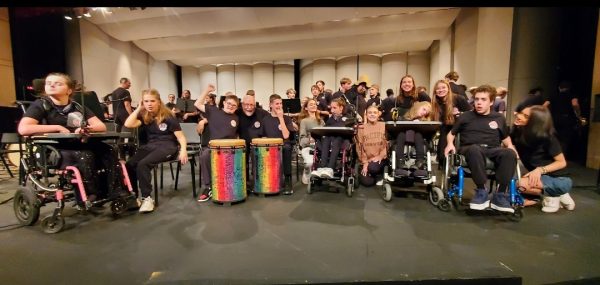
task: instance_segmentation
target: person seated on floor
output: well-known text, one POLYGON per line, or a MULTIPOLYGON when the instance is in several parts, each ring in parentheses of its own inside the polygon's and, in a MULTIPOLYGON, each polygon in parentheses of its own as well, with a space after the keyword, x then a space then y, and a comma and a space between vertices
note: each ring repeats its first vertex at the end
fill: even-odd
POLYGON ((296 131, 293 126, 292 119, 288 116, 284 114, 281 95, 276 94, 272 94, 269 98, 270 113, 262 117, 260 122, 261 128, 260 136, 270 138, 279 138, 283 139, 282 156, 282 162, 284 178, 282 182, 283 192, 284 195, 289 195, 293 194, 292 181, 292 148, 292 132, 296 131))
POLYGON ((142 90, 142 104, 132 112, 125 121, 124 126, 131 129, 140 127, 139 132, 143 132, 146 139, 147 143, 139 147, 134 155, 127 160, 126 165, 134 192, 137 193, 139 179, 139 188, 141 188, 141 198, 142 202, 139 212, 152 212, 154 209, 154 201, 152 197, 151 172, 154 166, 162 162, 171 160, 179 154, 178 159, 183 165, 188 161, 187 150, 187 142, 178 120, 169 109, 165 106, 160 98, 159 92, 155 89, 142 90))
POLYGON ((366 110, 366 121, 358 130, 356 138, 356 148, 358 159, 362 166, 360 173, 359 180, 362 185, 369 187, 376 184, 379 186, 383 184, 383 173, 385 164, 384 162, 387 158, 387 142, 385 126, 385 122, 380 121, 381 112, 378 106, 374 105, 369 105, 366 110))
MULTIPOLYGON (((408 137, 412 136, 415 149, 416 157, 414 165, 411 167, 415 170, 411 173, 415 177, 422 177, 427 176, 425 157, 425 145, 423 136, 420 132, 413 130, 408 130, 399 132, 396 139, 396 162, 397 167, 394 174, 395 177, 405 177, 410 175, 408 170, 409 168, 406 164, 406 160, 409 156, 405 151, 405 143, 408 137)), ((431 103, 423 101, 414 103, 414 104, 404 116, 405 121, 431 121, 431 103)))
POLYGON ((300 137, 299 142, 301 149, 301 153, 304 163, 304 170, 302 176, 302 184, 309 184, 310 169, 312 168, 313 160, 313 154, 310 153, 314 151, 315 140, 310 135, 311 128, 323 126, 325 122, 321 118, 318 109, 318 104, 317 99, 311 98, 304 104, 299 118, 300 122, 300 137))
MULTIPOLYGON (((235 113, 238 108, 239 103, 237 95, 232 94, 226 95, 223 100, 221 109, 214 105, 204 103, 207 95, 215 90, 215 86, 209 83, 206 88, 202 93, 194 105, 200 112, 204 113, 208 123, 207 123, 209 134, 208 141, 216 139, 238 139, 238 134, 239 118, 235 113)), ((200 157, 200 164, 201 180, 204 185, 204 189, 196 201, 200 202, 204 202, 209 200, 212 195, 211 186, 211 169, 210 148, 203 148, 200 157)))
MULTIPOLYGON (((551 213, 558 211, 562 205, 568 210, 574 210, 575 204, 569 193, 572 187, 572 181, 566 168, 567 163, 559 142, 554 133, 552 118, 549 110, 541 105, 536 105, 522 109, 516 116, 511 133, 511 137, 523 163, 528 172, 519 180, 519 189, 524 195, 543 196, 542 212, 551 213)), ((536 201, 532 199, 525 199, 525 206, 535 205, 536 201)))
MULTIPOLYGON (((337 159, 343 145, 349 142, 340 136, 322 136, 319 145, 319 150, 321 150, 320 157, 319 167, 315 170, 311 172, 311 176, 314 176, 324 178, 333 178, 337 159)), ((332 100, 330 109, 331 115, 325 124, 325 127, 346 127, 354 125, 355 119, 344 115, 344 111, 346 107, 345 99, 339 97, 332 100)))
MULTIPOLYGON (((74 89, 74 82, 67 74, 59 73, 49 73, 45 79, 45 93, 29 106, 18 125, 18 131, 20 135, 27 136, 46 133, 66 133, 105 132, 106 126, 89 108, 84 107, 69 98, 74 89)), ((61 157, 58 167, 63 170, 68 166, 75 166, 80 171, 88 200, 92 202, 108 193, 104 192, 110 187, 116 195, 122 190, 118 171, 116 171, 118 164, 116 149, 105 143, 94 140, 87 143, 76 141, 63 142, 55 146, 59 149, 61 157), (100 175, 95 175, 95 169, 103 168, 108 170, 100 175)))
POLYGON ((476 187, 474 196, 469 205, 472 210, 484 210, 490 206, 489 189, 487 189, 486 158, 490 159, 495 164, 495 176, 497 184, 497 189, 491 200, 491 208, 503 212, 515 213, 509 199, 508 187, 514 174, 518 155, 509 135, 504 115, 491 111, 492 105, 496 96, 496 89, 489 85, 482 85, 474 89, 474 110, 463 113, 456 121, 452 129, 447 136, 447 145, 444 151, 444 156, 456 151, 454 140, 456 135, 460 133, 460 147, 457 154, 464 155, 476 187), (501 143, 506 147, 501 147, 501 143))

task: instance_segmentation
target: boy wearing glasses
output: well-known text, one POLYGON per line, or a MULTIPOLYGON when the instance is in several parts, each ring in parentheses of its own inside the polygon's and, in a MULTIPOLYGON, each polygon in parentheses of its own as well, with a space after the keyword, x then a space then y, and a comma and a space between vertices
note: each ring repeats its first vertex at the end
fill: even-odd
MULTIPOLYGON (((219 109, 217 106, 203 103, 207 95, 215 90, 214 85, 209 84, 196 101, 194 105, 197 109, 205 114, 205 118, 208 120, 209 140, 218 139, 234 139, 238 138, 238 133, 239 119, 235 112, 238 107, 238 98, 234 95, 227 95, 224 100, 223 109, 219 109)), ((204 190, 198 198, 198 202, 205 202, 211 198, 212 192, 210 187, 211 183, 211 177, 210 148, 203 148, 200 158, 202 183, 204 184, 204 190)))

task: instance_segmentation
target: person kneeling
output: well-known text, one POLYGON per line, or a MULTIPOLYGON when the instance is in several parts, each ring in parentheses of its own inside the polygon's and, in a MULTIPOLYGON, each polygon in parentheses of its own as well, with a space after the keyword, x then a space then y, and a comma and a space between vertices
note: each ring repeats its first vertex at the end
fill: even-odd
POLYGON ((374 105, 370 105, 366 110, 366 123, 361 127, 359 127, 356 138, 356 148, 359 160, 362 165, 360 180, 361 184, 368 187, 376 184, 379 186, 383 185, 383 180, 382 176, 385 164, 383 163, 387 157, 387 144, 385 127, 385 123, 379 120, 381 113, 378 107, 374 105))

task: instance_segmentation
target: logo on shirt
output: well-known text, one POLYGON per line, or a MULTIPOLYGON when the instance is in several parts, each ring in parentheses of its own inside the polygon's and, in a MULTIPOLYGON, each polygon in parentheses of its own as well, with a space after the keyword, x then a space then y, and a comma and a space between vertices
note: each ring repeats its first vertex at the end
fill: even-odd
POLYGON ((166 131, 167 129, 167 124, 165 123, 161 123, 160 125, 159 123, 159 127, 158 125, 160 131, 166 131))
POLYGON ((498 123, 495 121, 490 121, 492 122, 488 122, 490 123, 488 124, 491 129, 498 129, 498 123))
POLYGON ((254 123, 254 127, 256 128, 260 128, 261 125, 259 121, 257 121, 254 123))
POLYGON ((237 126, 237 122, 235 120, 231 120, 230 124, 231 124, 232 127, 236 127, 237 126))
POLYGON ((346 117, 345 117, 343 117, 341 118, 344 123, 347 119, 346 117))
POLYGON ((282 130, 281 125, 278 125, 278 129, 281 131, 282 130))

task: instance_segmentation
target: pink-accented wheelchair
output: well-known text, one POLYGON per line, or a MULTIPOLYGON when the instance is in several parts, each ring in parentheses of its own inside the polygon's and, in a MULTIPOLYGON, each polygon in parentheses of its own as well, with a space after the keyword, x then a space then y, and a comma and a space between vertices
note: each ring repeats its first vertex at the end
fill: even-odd
MULTIPOLYGON (((45 233, 56 233, 62 230, 65 225, 63 210, 66 203, 73 201, 75 208, 84 212, 109 202, 111 211, 115 217, 125 212, 128 208, 138 206, 138 202, 131 186, 126 168, 123 161, 118 161, 116 152, 106 156, 114 162, 108 167, 99 167, 95 164, 86 163, 83 170, 81 165, 69 165, 61 167, 61 160, 67 148, 70 154, 83 161, 94 161, 101 158, 93 156, 91 149, 102 147, 112 150, 111 145, 115 145, 120 135, 115 133, 69 134, 54 133, 28 137, 25 141, 26 148, 21 160, 23 176, 20 182, 20 187, 16 192, 14 198, 14 212, 19 222, 23 225, 34 225, 39 219, 41 207, 56 202, 53 212, 41 220, 41 225, 45 233), (84 181, 93 181, 105 177, 114 177, 114 182, 106 181, 106 191, 98 192, 97 198, 91 201, 86 189, 84 181)), ((100 188, 105 184, 92 185, 88 185, 100 188)))

